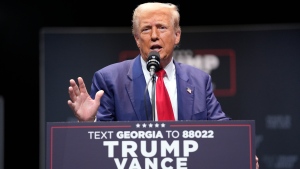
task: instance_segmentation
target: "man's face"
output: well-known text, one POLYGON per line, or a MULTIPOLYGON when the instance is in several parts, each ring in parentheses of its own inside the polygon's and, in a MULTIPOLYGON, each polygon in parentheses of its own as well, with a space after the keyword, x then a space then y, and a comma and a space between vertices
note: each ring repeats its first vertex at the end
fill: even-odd
POLYGON ((171 15, 168 10, 157 10, 149 12, 145 10, 140 17, 137 33, 135 36, 136 43, 140 50, 140 52, 144 60, 147 61, 148 55, 150 51, 154 50, 160 53, 160 57, 161 62, 161 67, 165 67, 171 60, 174 48, 179 43, 180 39, 181 31, 175 32, 173 25, 171 15))

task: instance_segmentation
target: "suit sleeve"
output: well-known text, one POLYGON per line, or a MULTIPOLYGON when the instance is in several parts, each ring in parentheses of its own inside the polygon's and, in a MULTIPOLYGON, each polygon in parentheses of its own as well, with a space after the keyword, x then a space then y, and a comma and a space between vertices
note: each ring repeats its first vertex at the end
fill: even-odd
POLYGON ((105 82, 106 76, 100 71, 96 71, 92 79, 91 91, 90 94, 93 99, 95 98, 95 95, 97 91, 102 90, 104 91, 104 95, 102 97, 100 101, 101 103, 98 109, 97 114, 97 121, 115 121, 115 108, 114 104, 115 104, 113 96, 113 92, 111 91, 110 90, 106 81, 105 82))
POLYGON ((209 74, 206 86, 206 100, 207 106, 208 120, 231 120, 231 118, 226 115, 223 111, 220 104, 215 96, 213 92, 213 89, 211 77, 209 74))

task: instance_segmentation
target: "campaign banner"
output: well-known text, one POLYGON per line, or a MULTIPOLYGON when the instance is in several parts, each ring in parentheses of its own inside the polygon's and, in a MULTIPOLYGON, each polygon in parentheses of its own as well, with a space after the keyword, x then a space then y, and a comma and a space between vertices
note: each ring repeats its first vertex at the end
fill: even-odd
POLYGON ((47 122, 47 129, 46 168, 49 169, 140 169, 218 169, 222 168, 239 169, 255 169, 255 120, 231 120, 229 121, 164 121, 160 122, 152 121, 108 122, 47 122))

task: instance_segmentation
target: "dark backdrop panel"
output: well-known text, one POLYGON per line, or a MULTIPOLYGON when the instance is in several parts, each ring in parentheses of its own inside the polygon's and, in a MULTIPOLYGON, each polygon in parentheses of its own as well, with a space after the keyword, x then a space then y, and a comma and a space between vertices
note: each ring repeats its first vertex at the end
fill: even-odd
MULTIPOLYGON (((234 119, 239 120, 256 120, 256 151, 260 161, 260 167, 265 169, 284 168, 295 169, 300 168, 299 160, 300 156, 299 139, 300 128, 299 124, 300 94, 300 66, 300 25, 249 25, 248 26, 214 27, 183 27, 181 42, 180 46, 176 50, 174 58, 180 61, 192 64, 197 67, 206 71, 211 74, 215 88, 215 93, 225 112, 234 119)), ((41 33, 41 99, 41 139, 43 147, 44 140, 45 122, 75 121, 74 116, 67 104, 68 96, 69 79, 82 76, 89 90, 93 73, 106 65, 134 57, 138 52, 130 28, 46 28, 41 33)), ((42 146, 42 155, 44 149, 42 146)))
POLYGON ((4 117, 4 100, 2 96, 0 94, 0 169, 4 169, 4 119, 3 121, 4 117))

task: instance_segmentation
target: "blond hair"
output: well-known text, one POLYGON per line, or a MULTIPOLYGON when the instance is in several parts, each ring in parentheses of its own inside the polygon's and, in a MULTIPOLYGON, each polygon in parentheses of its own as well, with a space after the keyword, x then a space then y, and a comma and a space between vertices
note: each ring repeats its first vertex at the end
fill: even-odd
POLYGON ((148 11, 150 10, 167 9, 170 11, 172 18, 172 20, 171 21, 176 32, 181 30, 179 23, 180 21, 180 16, 178 7, 176 5, 169 3, 152 2, 149 2, 145 3, 138 5, 136 9, 134 10, 132 20, 132 33, 133 35, 137 35, 137 32, 139 24, 139 18, 142 12, 146 10, 148 11))

